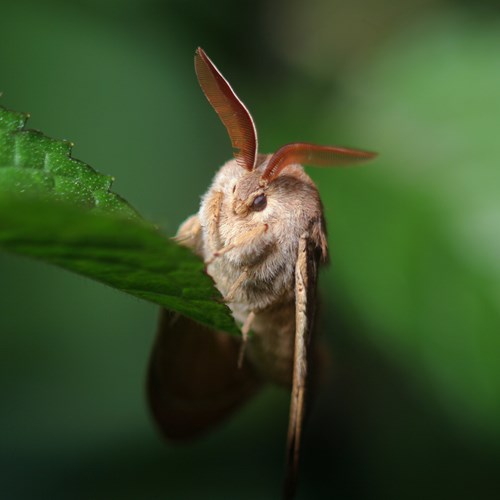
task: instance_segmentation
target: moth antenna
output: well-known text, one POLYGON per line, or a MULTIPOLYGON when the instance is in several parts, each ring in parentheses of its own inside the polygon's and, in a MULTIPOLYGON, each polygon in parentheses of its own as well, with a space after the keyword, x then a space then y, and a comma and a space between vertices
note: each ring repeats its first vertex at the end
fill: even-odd
POLYGON ((195 69, 199 83, 205 95, 225 126, 230 137, 234 151, 234 155, 239 166, 251 172, 255 167, 258 143, 255 124, 248 110, 236 94, 230 85, 206 54, 202 48, 198 48, 195 54, 195 69))
POLYGON ((307 143, 292 143, 283 146, 272 156, 264 172, 261 177, 261 183, 266 184, 274 180, 285 167, 291 164, 301 164, 324 167, 349 165, 361 161, 369 160, 378 155, 376 153, 333 146, 324 146, 307 143))

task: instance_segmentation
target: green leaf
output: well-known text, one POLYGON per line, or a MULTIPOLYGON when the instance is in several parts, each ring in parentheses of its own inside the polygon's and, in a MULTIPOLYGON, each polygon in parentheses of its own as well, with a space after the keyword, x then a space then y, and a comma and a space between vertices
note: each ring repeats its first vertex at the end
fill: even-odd
POLYGON ((113 178, 101 174, 82 162, 71 157, 72 143, 49 138, 37 131, 24 129, 24 126, 29 115, 8 110, 0 106, 0 194, 7 195, 36 196, 52 200, 63 201, 86 209, 118 214, 130 218, 139 217, 133 208, 119 196, 109 191, 113 178))
POLYGON ((142 220, 127 202, 109 190, 112 179, 96 172, 89 166, 70 157, 70 144, 45 137, 41 133, 23 129, 27 116, 0 108, 0 249, 36 258, 91 278, 128 293, 178 312, 210 327, 236 334, 238 330, 228 307, 224 304, 210 277, 204 271, 204 265, 193 253, 161 235, 156 228, 142 220))
POLYGON ((121 219, 101 213, 85 212, 70 206, 46 201, 6 199, 0 199, 0 248, 19 254, 37 258, 94 279, 135 296, 174 310, 211 327, 234 333, 238 332, 228 308, 219 301, 220 297, 211 280, 204 272, 203 263, 190 251, 165 238, 152 227, 141 222, 121 219))

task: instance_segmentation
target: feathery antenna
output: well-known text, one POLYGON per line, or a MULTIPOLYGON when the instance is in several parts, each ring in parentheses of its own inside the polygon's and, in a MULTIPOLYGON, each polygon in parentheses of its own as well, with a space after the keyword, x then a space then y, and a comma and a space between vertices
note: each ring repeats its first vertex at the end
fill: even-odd
POLYGON ((234 155, 238 164, 250 172, 254 169, 257 156, 257 134, 254 122, 248 110, 238 97, 227 81, 202 49, 198 48, 195 55, 195 69, 200 85, 208 100, 218 115, 228 131, 234 150, 234 155))

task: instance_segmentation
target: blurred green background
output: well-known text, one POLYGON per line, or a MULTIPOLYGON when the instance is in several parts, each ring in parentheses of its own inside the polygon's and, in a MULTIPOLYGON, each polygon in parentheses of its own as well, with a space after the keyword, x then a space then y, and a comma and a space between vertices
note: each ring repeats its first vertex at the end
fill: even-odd
MULTIPOLYGON (((331 376, 318 399, 306 431, 299 498, 372 499, 495 498, 500 492, 500 171, 497 149, 500 124, 500 10, 495 2, 420 0, 401 2, 300 0, 267 2, 119 0, 35 1, 3 0, 0 17, 0 88, 3 106, 33 114, 29 124, 51 136, 75 141, 74 156, 117 178, 113 188, 169 234, 196 208, 216 169, 230 156, 230 145, 223 128, 198 87, 193 68, 194 48, 202 45, 237 91, 256 119, 262 152, 271 152, 287 142, 304 141, 351 146, 378 151, 381 156, 373 164, 346 170, 309 170, 323 195, 333 262, 321 273, 321 328, 332 352, 331 376)), ((5 499, 161 499, 278 498, 282 480, 289 395, 279 389, 268 388, 226 425, 199 442, 183 448, 161 442, 145 405, 144 376, 157 316, 156 307, 79 277, 34 261, 2 254, 0 260, 0 494, 5 499)))

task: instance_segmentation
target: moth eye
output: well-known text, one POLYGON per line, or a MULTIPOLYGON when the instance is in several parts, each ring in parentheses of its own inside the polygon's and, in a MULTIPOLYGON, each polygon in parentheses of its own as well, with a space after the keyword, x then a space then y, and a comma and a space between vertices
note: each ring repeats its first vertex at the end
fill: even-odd
POLYGON ((267 205, 267 198, 265 194, 260 194, 253 200, 252 205, 252 210, 257 211, 261 211, 265 209, 267 205))

